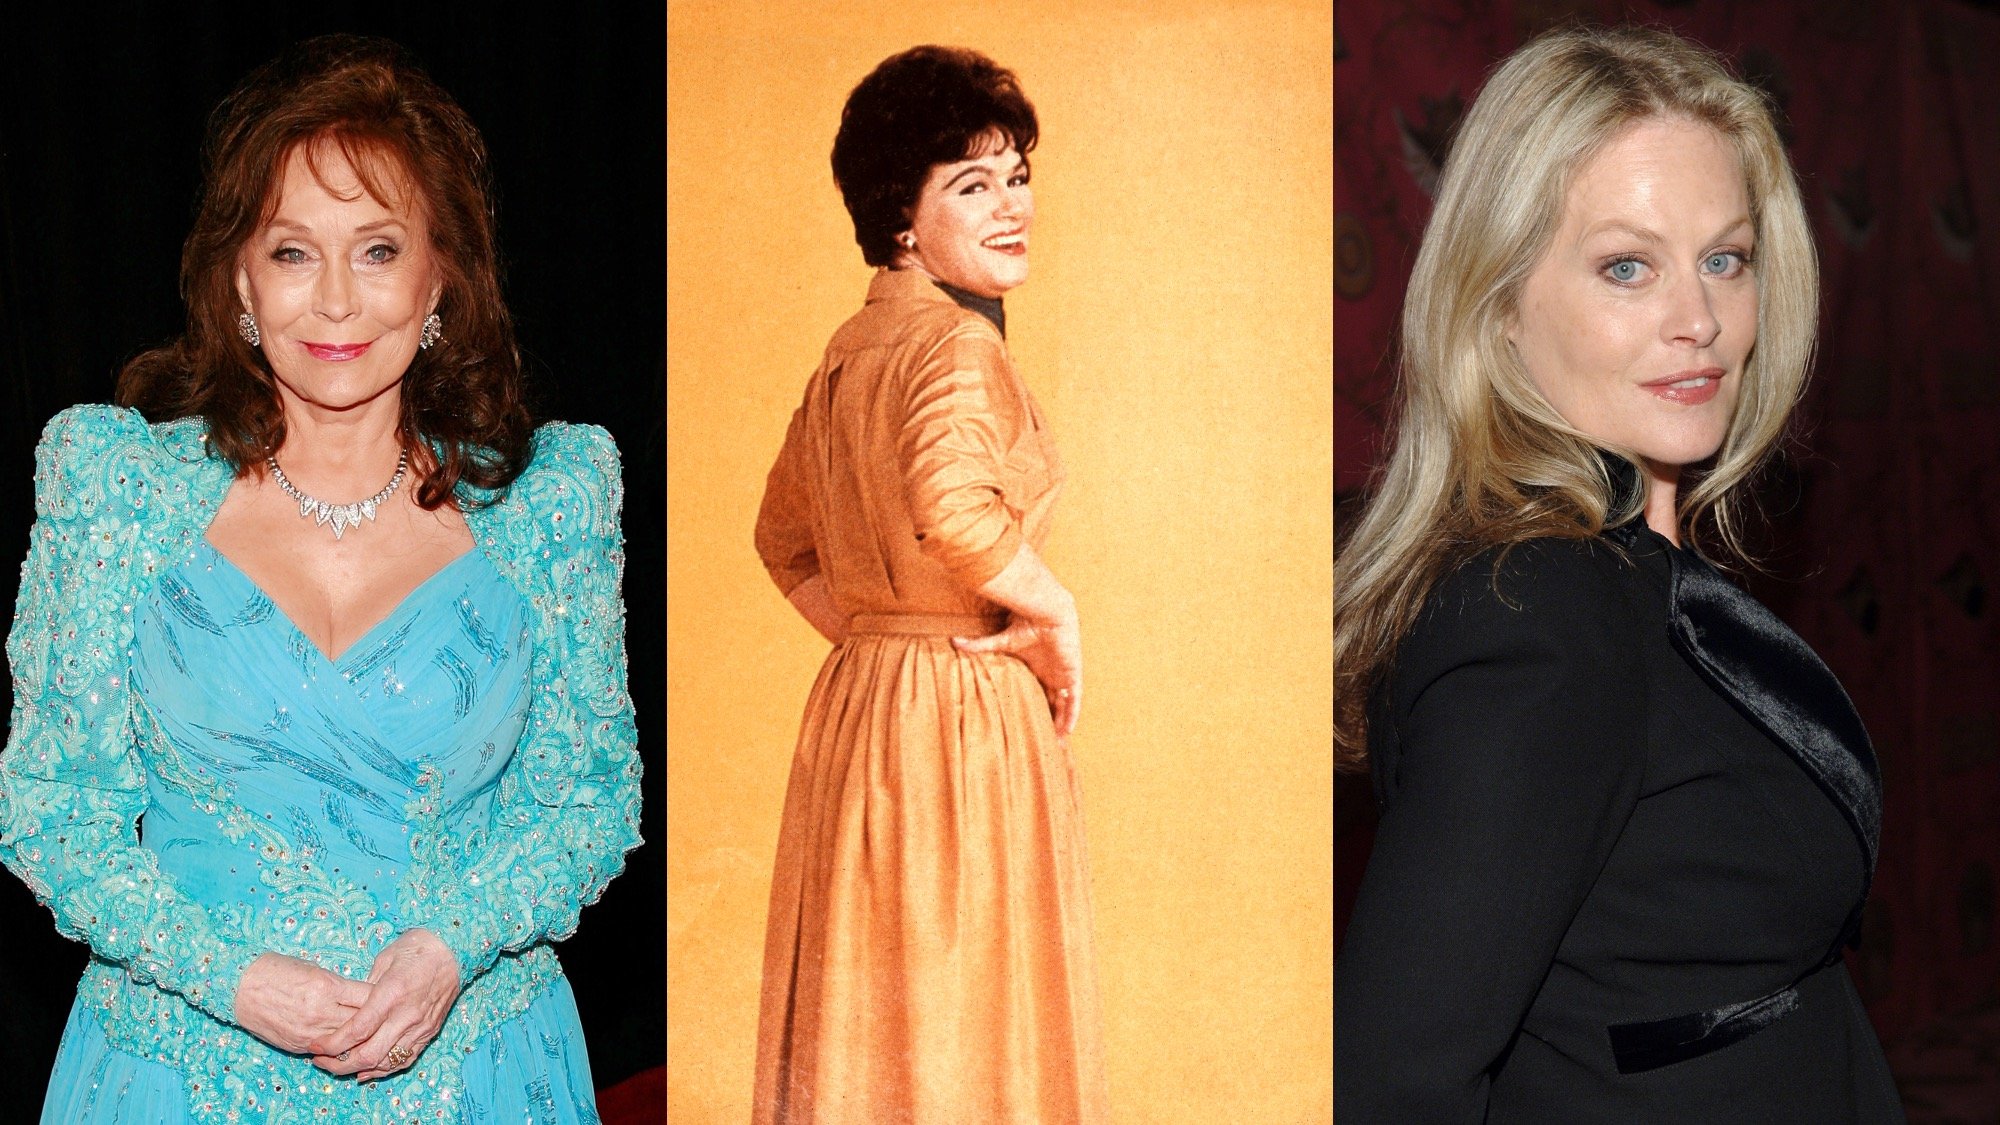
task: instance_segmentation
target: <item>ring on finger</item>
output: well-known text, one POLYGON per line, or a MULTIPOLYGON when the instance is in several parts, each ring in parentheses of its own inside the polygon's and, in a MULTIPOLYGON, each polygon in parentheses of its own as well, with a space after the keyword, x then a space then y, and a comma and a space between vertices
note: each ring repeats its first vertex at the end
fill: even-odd
POLYGON ((394 1068, 399 1068, 407 1064, 411 1058, 411 1053, 409 1049, 399 1044, 392 1047, 388 1052, 384 1060, 387 1065, 394 1068))

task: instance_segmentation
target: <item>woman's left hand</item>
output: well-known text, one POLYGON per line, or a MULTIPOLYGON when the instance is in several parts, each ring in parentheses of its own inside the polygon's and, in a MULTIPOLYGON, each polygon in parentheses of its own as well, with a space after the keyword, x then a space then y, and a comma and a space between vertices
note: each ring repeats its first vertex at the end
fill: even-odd
POLYGON ((376 957, 366 982, 373 988, 365 1004, 344 1026, 327 1037, 335 1054, 314 1056, 313 1063, 332 1074, 352 1074, 362 1081, 383 1077, 412 1065, 438 1033, 460 990, 458 959, 438 936, 426 929, 413 929, 397 937, 376 957))

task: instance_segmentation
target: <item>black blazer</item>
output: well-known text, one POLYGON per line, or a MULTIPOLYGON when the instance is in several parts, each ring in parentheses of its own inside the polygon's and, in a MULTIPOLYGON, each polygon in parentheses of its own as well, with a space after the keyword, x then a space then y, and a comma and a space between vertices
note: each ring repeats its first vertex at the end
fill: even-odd
POLYGON ((1342 1124, 1483 1122, 1776 1123, 1902 1122, 1902 1109, 1879 1045, 1838 954, 1855 930, 1875 859, 1880 803, 1875 759, 1854 710, 1830 672, 1791 630, 1698 558, 1643 527, 1627 526, 1596 540, 1539 540, 1477 558, 1442 581, 1401 647, 1370 712, 1370 756, 1383 819, 1336 968, 1336 1117, 1342 1124))

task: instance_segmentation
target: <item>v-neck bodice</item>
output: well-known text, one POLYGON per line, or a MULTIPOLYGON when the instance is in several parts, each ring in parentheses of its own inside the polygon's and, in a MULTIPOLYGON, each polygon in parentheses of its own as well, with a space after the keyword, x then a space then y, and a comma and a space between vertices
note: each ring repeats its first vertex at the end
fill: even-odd
MULTIPOLYGON (((459 554, 432 573, 401 598, 391 610, 343 648, 338 655, 329 654, 310 638, 305 637, 330 665, 339 668, 347 657, 364 649, 365 645, 401 618, 406 607, 421 602, 421 596, 430 585, 448 580, 448 576, 463 564, 480 561, 473 558, 480 554, 476 547, 459 554)), ((275 602, 256 580, 204 537, 200 545, 201 551, 213 557, 211 561, 233 571, 247 583, 257 595, 270 602, 272 611, 303 636, 304 631, 292 616, 275 602)))
POLYGON ((484 823, 494 786, 518 738, 527 711, 530 639, 527 606, 478 549, 436 571, 335 660, 324 655, 249 576, 203 539, 181 564, 162 574, 136 613, 132 673, 151 800, 142 824, 142 841, 185 889, 223 901, 275 908, 279 899, 268 884, 243 869, 243 852, 229 830, 227 813, 239 811, 280 826, 291 845, 308 855, 262 856, 265 861, 289 863, 319 859, 329 877, 351 881, 360 893, 359 932, 307 935, 295 919, 271 918, 272 933, 341 947, 308 952, 365 962, 393 929, 396 888, 411 855, 410 836, 421 806, 438 803, 462 823, 484 823), (227 793, 223 816, 203 793, 227 793))

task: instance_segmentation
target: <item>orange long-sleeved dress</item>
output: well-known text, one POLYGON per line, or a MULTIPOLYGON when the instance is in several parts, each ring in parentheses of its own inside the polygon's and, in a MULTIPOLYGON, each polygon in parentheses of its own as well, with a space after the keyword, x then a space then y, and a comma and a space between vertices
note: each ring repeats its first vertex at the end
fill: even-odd
POLYGON ((1038 408, 1013 370, 998 330, 915 271, 879 271, 864 308, 835 332, 770 474, 755 536, 760 557, 782 591, 823 574, 851 629, 826 660, 807 702, 786 798, 768 919, 753 1121, 758 1125, 1057 1125, 1108 1121, 1091 939, 1087 865, 1077 783, 1067 746, 1055 737, 1044 693, 1026 666, 1012 656, 959 654, 949 639, 998 629, 1005 612, 975 593, 1027 544, 1041 545, 1063 474, 1038 408))

